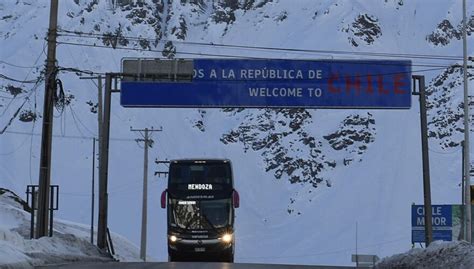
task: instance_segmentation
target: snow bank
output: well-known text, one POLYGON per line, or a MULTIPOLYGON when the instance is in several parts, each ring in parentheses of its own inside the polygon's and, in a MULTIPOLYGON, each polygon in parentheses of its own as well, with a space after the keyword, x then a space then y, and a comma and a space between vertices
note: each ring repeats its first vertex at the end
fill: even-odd
POLYGON ((451 242, 435 241, 428 248, 424 249, 415 248, 405 253, 385 258, 378 263, 375 268, 380 269, 398 268, 409 269, 413 268, 420 269, 426 268, 433 269, 470 269, 474 268, 474 246, 464 241, 451 242))
MULTIPOLYGON (((55 220, 54 227, 54 236, 37 239, 30 239, 30 209, 26 203, 14 193, 8 190, 0 188, 0 268, 30 268, 34 266, 50 264, 73 262, 78 261, 95 261, 104 262, 113 261, 113 258, 102 252, 95 246, 90 243, 90 238, 89 227, 69 222, 59 220, 55 220)), ((120 236, 113 234, 112 239, 115 247, 116 255, 115 259, 123 261, 138 261, 138 249, 125 239, 120 236)))

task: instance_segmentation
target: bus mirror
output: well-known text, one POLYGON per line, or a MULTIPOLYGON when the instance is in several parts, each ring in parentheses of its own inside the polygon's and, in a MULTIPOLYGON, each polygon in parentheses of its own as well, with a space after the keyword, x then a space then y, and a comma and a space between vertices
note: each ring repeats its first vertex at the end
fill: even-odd
POLYGON ((240 198, 238 192, 235 190, 233 190, 233 195, 232 193, 233 201, 234 208, 239 208, 240 204, 240 198))
POLYGON ((164 208, 162 209, 166 208, 166 203, 167 189, 166 189, 162 192, 161 197, 161 208, 164 208))

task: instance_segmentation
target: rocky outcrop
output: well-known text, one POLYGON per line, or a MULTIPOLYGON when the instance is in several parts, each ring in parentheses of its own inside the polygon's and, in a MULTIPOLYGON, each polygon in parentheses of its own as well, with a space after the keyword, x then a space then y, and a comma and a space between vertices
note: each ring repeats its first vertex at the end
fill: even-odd
POLYGON ((5 87, 5 91, 9 93, 14 97, 15 97, 20 94, 24 92, 23 88, 14 86, 12 85, 8 85, 6 86, 5 87))
POLYGON ((199 117, 199 118, 193 121, 193 127, 194 127, 201 131, 201 132, 205 132, 206 128, 205 127, 205 119, 207 112, 207 111, 202 109, 198 109, 199 117))
POLYGON ((367 113, 367 116, 353 115, 346 117, 341 124, 338 130, 324 137, 335 151, 344 150, 350 153, 355 153, 359 155, 363 154, 366 150, 368 145, 369 144, 375 141, 375 121, 371 113, 367 113))
POLYGON ((319 142, 305 130, 305 125, 311 122, 311 115, 305 109, 283 109, 279 110, 269 109, 264 109, 256 113, 249 113, 245 110, 236 110, 232 109, 226 111, 230 116, 245 113, 244 120, 235 128, 227 132, 221 137, 221 141, 225 144, 236 143, 241 143, 245 151, 250 150, 261 152, 264 161, 266 165, 266 172, 272 171, 276 179, 288 178, 291 183, 308 183, 315 187, 324 180, 319 173, 324 169, 326 158, 321 149, 322 143, 319 142))
POLYGON ((348 33, 348 39, 352 45, 352 46, 357 47, 362 43, 369 45, 373 44, 377 38, 378 38, 382 35, 382 31, 379 25, 379 21, 377 17, 371 15, 365 14, 361 14, 349 25, 341 30, 348 33))
POLYGON ((223 111, 230 117, 243 117, 238 126, 223 134, 220 141, 225 144, 238 143, 243 145, 244 151, 253 150, 261 153, 267 172, 273 172, 276 179, 286 178, 292 183, 310 184, 313 188, 324 182, 329 188, 332 184, 330 178, 323 173, 336 168, 337 164, 332 153, 325 148, 326 140, 334 151, 342 150, 346 152, 343 164, 348 166, 355 157, 353 155, 361 156, 367 149, 369 144, 375 141, 375 121, 369 112, 367 116, 355 115, 348 116, 335 131, 321 138, 314 136, 310 131, 314 126, 311 114, 305 109, 264 109, 255 114, 255 110, 251 113, 243 109, 228 109, 223 111))
MULTIPOLYGON (((445 46, 449 44, 453 39, 458 40, 462 39, 463 27, 462 22, 456 25, 458 26, 453 26, 452 22, 446 19, 445 19, 439 23, 434 31, 425 38, 430 43, 437 46, 445 46)), ((469 18, 467 25, 467 34, 470 35, 474 32, 474 15, 469 18)))
MULTIPOLYGON (((438 141, 442 149, 458 147, 463 139, 464 127, 463 118, 464 120, 464 104, 463 99, 455 89, 463 89, 463 77, 462 68, 458 67, 449 67, 442 73, 436 77, 431 81, 427 90, 427 96, 429 137, 438 141)), ((474 73, 470 72, 467 77, 472 81, 474 78, 474 73)), ((471 128, 473 128, 472 123, 474 118, 471 114, 471 128)), ((474 105, 472 98, 469 106, 474 105)))

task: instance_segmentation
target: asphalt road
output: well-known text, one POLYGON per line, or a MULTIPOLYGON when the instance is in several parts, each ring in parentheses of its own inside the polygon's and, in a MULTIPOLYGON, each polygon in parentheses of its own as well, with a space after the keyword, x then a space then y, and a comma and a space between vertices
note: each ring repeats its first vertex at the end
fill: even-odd
POLYGON ((76 263, 48 266, 34 267, 38 268, 50 269, 54 268, 59 269, 65 268, 72 269, 98 269, 109 268, 126 269, 130 268, 147 269, 343 269, 356 268, 354 267, 323 266, 303 265, 289 265, 267 264, 252 264, 238 263, 230 264, 232 263, 188 262, 150 263, 141 262, 135 263, 127 263, 109 262, 107 263, 76 263))

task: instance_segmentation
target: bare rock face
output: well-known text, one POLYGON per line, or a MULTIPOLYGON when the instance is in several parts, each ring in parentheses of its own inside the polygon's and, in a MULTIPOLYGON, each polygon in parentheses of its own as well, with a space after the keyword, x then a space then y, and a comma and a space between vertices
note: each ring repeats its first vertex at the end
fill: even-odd
POLYGON ((223 23, 230 24, 234 22, 236 18, 235 17, 235 11, 239 8, 239 4, 238 0, 219 0, 214 3, 214 6, 215 12, 213 15, 213 20, 217 23, 223 23))
POLYGON ((204 122, 206 117, 207 111, 203 109, 198 109, 199 117, 199 118, 193 121, 193 127, 194 127, 201 131, 201 132, 205 132, 206 130, 205 126, 206 127, 204 122))
POLYGON ((124 16, 129 22, 115 26, 108 24, 106 19, 101 16, 94 17, 87 13, 103 12, 104 7, 100 5, 99 0, 74 1, 81 9, 77 12, 68 11, 67 16, 73 19, 78 19, 81 25, 93 24, 92 29, 88 30, 87 34, 96 36, 101 41, 103 45, 115 48, 118 46, 126 46, 135 47, 143 49, 152 49, 152 47, 157 47, 159 42, 163 36, 163 29, 162 29, 164 9, 164 0, 142 0, 138 1, 130 0, 114 0, 110 1, 112 13, 118 16, 124 16), (132 27, 148 26, 152 30, 152 34, 147 33, 146 38, 137 37, 133 34, 132 27), (153 39, 153 32, 155 35, 153 39))
POLYGON ((375 141, 375 121, 369 112, 366 117, 358 115, 351 115, 347 117, 343 121, 340 126, 339 130, 324 137, 329 143, 333 149, 338 150, 345 150, 350 153, 363 154, 367 148, 367 145, 375 141))
POLYGON ((171 32, 177 39, 181 40, 185 40, 187 33, 187 23, 184 16, 182 14, 179 18, 178 23, 176 26, 172 27, 171 32))
MULTIPOLYGON (((245 150, 260 151, 266 164, 266 171, 273 171, 275 178, 280 179, 285 176, 293 183, 303 182, 312 184, 315 187, 324 180, 318 175, 326 165, 324 162, 326 158, 321 151, 322 144, 304 130, 305 125, 311 122, 311 115, 305 109, 283 109, 279 110, 265 109, 256 114, 255 112, 246 114, 243 121, 235 128, 226 133, 221 137, 221 141, 225 144, 236 143, 242 143, 245 150), (307 158, 308 154, 312 158, 307 158)), ((246 113, 245 110, 236 110, 233 109, 225 111, 232 116, 239 114, 246 113)))
POLYGON ((431 43, 435 45, 440 45, 444 46, 450 43, 451 39, 455 38, 459 40, 460 39, 462 35, 453 26, 450 21, 445 19, 440 23, 438 25, 437 29, 427 36, 427 40, 431 43))
MULTIPOLYGON (((458 40, 462 40, 463 25, 461 21, 455 28, 450 20, 445 19, 440 22, 435 30, 425 38, 428 42, 436 46, 445 46, 449 44, 453 39, 458 40)), ((471 35, 474 31, 474 15, 469 18, 467 25, 467 35, 471 35)))
POLYGON ((358 47, 362 42, 368 45, 370 45, 374 43, 376 39, 382 35, 382 30, 378 24, 379 22, 377 17, 366 14, 361 14, 355 19, 353 23, 342 29, 342 31, 348 33, 349 37, 348 38, 353 47, 358 47))
POLYGON ((266 172, 272 171, 276 179, 286 178, 292 183, 309 184, 315 188, 325 181, 327 187, 331 187, 331 180, 323 173, 335 169, 337 164, 331 151, 324 147, 327 141, 334 151, 344 150, 344 165, 349 165, 355 155, 359 156, 364 153, 370 143, 375 141, 375 121, 369 112, 367 116, 353 115, 347 117, 335 131, 323 137, 324 139, 318 138, 311 134, 310 130, 315 127, 310 113, 304 109, 264 109, 257 113, 248 113, 243 109, 228 109, 224 111, 231 117, 245 117, 238 126, 222 135, 221 142, 225 144, 241 143, 246 151, 251 150, 260 152, 266 165, 266 172))
POLYGON ((5 87, 5 91, 9 93, 14 97, 15 97, 20 94, 24 92, 23 88, 14 86, 12 85, 8 85, 5 87))
MULTIPOLYGON (((172 41, 185 41, 188 35, 188 30, 191 25, 204 25, 205 30, 213 24, 226 24, 222 34, 225 35, 230 27, 236 19, 235 12, 240 10, 245 11, 262 7, 274 0, 218 0, 214 1, 196 0, 181 0, 177 1, 167 0, 111 0, 107 3, 108 11, 117 16, 125 17, 128 21, 121 21, 119 25, 110 24, 100 13, 106 6, 97 0, 74 0, 80 10, 71 11, 66 14, 69 18, 76 20, 81 25, 85 26, 89 24, 93 25, 90 30, 85 31, 87 37, 93 36, 104 45, 114 48, 121 47, 136 48, 146 50, 160 49, 164 58, 173 58, 177 51, 172 41), (91 16, 95 13, 99 13, 97 17, 91 16), (159 42, 166 39, 167 43, 159 42)), ((91 45, 97 42, 93 39, 89 39, 91 45)))
MULTIPOLYGON (((446 149, 458 147, 463 139, 464 127, 463 123, 464 115, 464 103, 462 99, 454 89, 459 89, 463 87, 463 76, 462 69, 457 67, 450 67, 432 80, 427 90, 428 96, 427 100, 428 116, 429 137, 438 141, 442 149, 446 149)), ((468 75, 468 79, 472 81, 474 79, 474 75, 471 71, 468 75)), ((474 117, 470 115, 471 129, 474 117)), ((470 106, 474 105, 472 99, 469 104, 470 106)))

